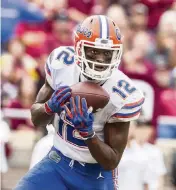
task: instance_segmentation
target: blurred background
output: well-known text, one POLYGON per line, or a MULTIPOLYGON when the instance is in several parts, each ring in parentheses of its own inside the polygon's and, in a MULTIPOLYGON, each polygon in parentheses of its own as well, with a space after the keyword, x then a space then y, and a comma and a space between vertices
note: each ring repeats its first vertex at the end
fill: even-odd
POLYGON ((136 82, 134 83, 139 86, 144 93, 146 98, 141 115, 138 121, 132 123, 128 144, 121 162, 119 166, 119 180, 120 190, 130 190, 133 183, 134 190, 144 190, 148 188, 150 190, 169 190, 176 189, 176 0, 61 0, 1 0, 1 55, 0 60, 1 70, 1 105, 0 128, 0 154, 1 190, 11 190, 19 179, 35 164, 36 160, 42 159, 37 157, 41 149, 46 151, 52 146, 53 126, 35 129, 30 119, 30 110, 31 105, 35 100, 36 95, 43 84, 45 79, 44 66, 47 56, 53 49, 63 45, 73 45, 72 32, 75 26, 85 18, 90 15, 97 14, 104 14, 110 17, 118 24, 123 36, 124 49, 123 58, 120 69, 136 82))

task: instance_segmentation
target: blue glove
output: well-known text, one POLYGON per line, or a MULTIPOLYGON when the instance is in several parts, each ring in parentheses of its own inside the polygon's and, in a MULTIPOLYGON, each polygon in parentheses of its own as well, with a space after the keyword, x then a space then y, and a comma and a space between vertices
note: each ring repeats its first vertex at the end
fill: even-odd
POLYGON ((93 123, 94 119, 93 115, 92 110, 88 109, 87 107, 87 103, 85 98, 82 98, 80 102, 80 96, 76 96, 75 99, 72 96, 70 99, 70 103, 69 107, 70 107, 69 109, 67 105, 64 105, 64 108, 66 113, 66 117, 71 121, 74 126, 74 128, 78 130, 79 134, 82 136, 83 140, 86 140, 93 137, 95 134, 95 132, 93 130, 93 123))
POLYGON ((63 110, 63 106, 67 100, 71 97, 71 89, 67 86, 60 86, 52 95, 50 99, 45 103, 45 112, 50 115, 51 115, 55 113, 59 113, 63 110))

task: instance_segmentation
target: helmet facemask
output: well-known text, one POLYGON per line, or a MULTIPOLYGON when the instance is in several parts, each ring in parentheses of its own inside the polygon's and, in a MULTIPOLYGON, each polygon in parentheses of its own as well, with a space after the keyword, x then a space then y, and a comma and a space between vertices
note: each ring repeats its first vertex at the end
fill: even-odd
POLYGON ((83 75, 94 80, 103 81, 101 80, 106 80, 111 77, 111 76, 113 72, 119 65, 121 60, 122 52, 122 45, 120 44, 114 45, 111 40, 106 40, 108 39, 103 40, 101 39, 97 39, 96 42, 80 41, 76 48, 76 53, 75 57, 79 67, 80 67, 81 71, 83 75), (113 51, 112 56, 110 63, 102 63, 90 60, 86 58, 85 49, 85 47, 89 47, 93 48, 98 49, 110 50, 113 51))

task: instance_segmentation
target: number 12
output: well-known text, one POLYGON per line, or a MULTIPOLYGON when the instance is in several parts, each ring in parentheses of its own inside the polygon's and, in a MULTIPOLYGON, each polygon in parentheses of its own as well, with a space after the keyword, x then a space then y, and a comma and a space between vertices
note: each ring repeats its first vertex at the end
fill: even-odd
POLYGON ((112 91, 113 89, 113 93, 114 92, 121 96, 123 99, 126 99, 128 95, 132 94, 136 89, 136 88, 131 86, 128 82, 124 80, 120 80, 119 82, 118 80, 117 87, 113 87, 112 91))

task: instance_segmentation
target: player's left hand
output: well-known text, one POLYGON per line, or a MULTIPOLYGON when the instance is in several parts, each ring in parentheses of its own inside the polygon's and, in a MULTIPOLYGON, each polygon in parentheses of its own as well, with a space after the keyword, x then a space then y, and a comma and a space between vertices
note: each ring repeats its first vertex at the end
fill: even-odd
POLYGON ((93 137, 95 134, 95 132, 93 130, 93 123, 94 119, 93 114, 91 109, 88 109, 86 99, 84 98, 80 99, 80 96, 76 96, 75 98, 71 97, 70 100, 69 109, 67 105, 64 105, 64 110, 65 108, 66 115, 73 124, 75 128, 76 129, 77 129, 79 133, 83 138, 85 140, 86 140, 93 137))

